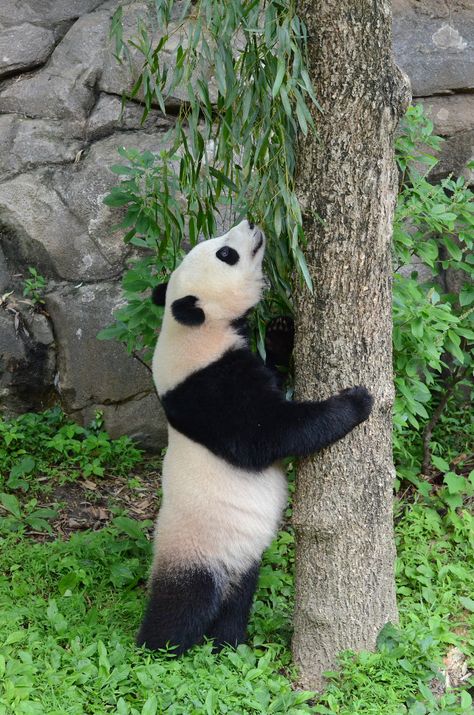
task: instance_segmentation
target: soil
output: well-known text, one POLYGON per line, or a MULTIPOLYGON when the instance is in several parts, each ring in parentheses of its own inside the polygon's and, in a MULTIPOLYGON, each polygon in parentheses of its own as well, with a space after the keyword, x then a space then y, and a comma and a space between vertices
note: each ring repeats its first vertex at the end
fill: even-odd
POLYGON ((32 531, 25 532, 28 536, 41 541, 57 538, 68 538, 71 533, 88 529, 97 530, 104 527, 118 514, 124 514, 136 520, 154 520, 158 511, 160 501, 159 492, 161 477, 157 458, 151 458, 142 462, 133 473, 127 477, 120 477, 109 473, 103 477, 91 477, 64 484, 53 484, 51 489, 47 493, 37 490, 34 495, 38 502, 37 508, 45 507, 58 509, 58 517, 50 522, 53 532, 49 534, 32 531))

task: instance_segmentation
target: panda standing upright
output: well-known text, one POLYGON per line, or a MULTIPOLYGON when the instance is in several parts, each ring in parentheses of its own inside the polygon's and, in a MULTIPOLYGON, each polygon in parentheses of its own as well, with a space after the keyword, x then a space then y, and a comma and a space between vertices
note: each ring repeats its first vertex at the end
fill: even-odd
POLYGON ((306 456, 340 439, 369 416, 373 399, 364 387, 351 388, 320 402, 288 402, 278 387, 275 375, 249 350, 243 329, 246 313, 259 302, 263 285, 262 264, 266 239, 261 231, 246 219, 223 236, 197 244, 170 277, 169 283, 157 287, 152 299, 165 307, 163 322, 153 359, 153 377, 169 423, 169 445, 163 465, 163 500, 156 524, 149 601, 136 642, 153 650, 171 646, 178 655, 206 638, 213 639, 216 651, 227 643, 233 646, 244 641, 262 553, 275 536, 287 498, 286 478, 278 461, 289 455, 306 456))

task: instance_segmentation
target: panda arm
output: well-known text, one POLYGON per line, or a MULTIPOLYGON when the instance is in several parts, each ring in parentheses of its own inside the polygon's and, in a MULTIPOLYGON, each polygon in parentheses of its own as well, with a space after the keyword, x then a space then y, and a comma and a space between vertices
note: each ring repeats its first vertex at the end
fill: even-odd
POLYGON ((307 456, 340 439, 369 416, 373 399, 364 387, 352 388, 321 402, 288 402, 275 387, 272 375, 250 351, 243 349, 230 351, 217 361, 194 373, 172 390, 163 395, 162 402, 170 424, 177 430, 235 466, 251 471, 259 471, 287 456, 307 456))

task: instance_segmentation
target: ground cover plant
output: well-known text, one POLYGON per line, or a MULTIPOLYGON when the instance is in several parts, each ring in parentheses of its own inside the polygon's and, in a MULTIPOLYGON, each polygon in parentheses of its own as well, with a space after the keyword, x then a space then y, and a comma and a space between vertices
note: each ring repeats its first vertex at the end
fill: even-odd
MULTIPOLYGON (((387 627, 381 634, 377 653, 342 654, 340 672, 328 674, 330 685, 322 696, 298 690, 290 652, 292 600, 293 537, 289 523, 266 553, 250 625, 248 645, 213 656, 207 644, 178 659, 170 653, 150 654, 137 649, 132 642, 144 607, 145 567, 151 559, 150 530, 158 504, 157 480, 138 514, 133 510, 150 475, 137 464, 122 485, 130 487, 123 500, 108 486, 119 479, 113 473, 95 478, 95 491, 86 486, 92 482, 76 471, 76 482, 67 482, 66 489, 83 488, 82 498, 108 505, 107 519, 91 529, 62 529, 59 513, 47 521, 54 533, 42 535, 23 520, 21 529, 10 522, 9 502, 1 502, 0 597, 0 714, 126 713, 144 715, 159 713, 327 713, 381 715, 445 713, 472 714, 470 674, 474 667, 474 519, 470 505, 473 475, 447 479, 446 486, 435 486, 427 497, 421 495, 397 501, 396 524, 398 554, 397 575, 401 627, 387 627), (461 499, 461 506, 449 507, 450 489, 461 499)), ((28 492, 5 485, 4 496, 13 497, 24 511, 33 492, 40 508, 51 492, 32 486, 28 492)), ((29 436, 25 423, 38 430, 38 421, 24 417, 19 420, 26 442, 29 436)), ((3 422, 3 429, 13 430, 17 421, 3 422)), ((49 451, 54 468, 56 452, 50 444, 49 451)), ((0 471, 6 474, 3 452, 0 471)), ((36 417, 47 423, 51 415, 36 417)), ((49 481, 62 479, 61 472, 49 481)))

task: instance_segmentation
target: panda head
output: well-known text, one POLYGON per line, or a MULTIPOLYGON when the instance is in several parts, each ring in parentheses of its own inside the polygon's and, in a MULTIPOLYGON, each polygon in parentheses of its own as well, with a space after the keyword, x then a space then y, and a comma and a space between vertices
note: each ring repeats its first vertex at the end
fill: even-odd
POLYGON ((151 298, 155 304, 165 306, 165 315, 169 311, 176 323, 189 327, 196 327, 206 323, 221 321, 231 322, 239 318, 259 302, 263 286, 262 262, 264 253, 265 239, 263 232, 251 222, 244 220, 222 236, 199 243, 189 252, 171 276, 169 282, 155 287, 151 298))

